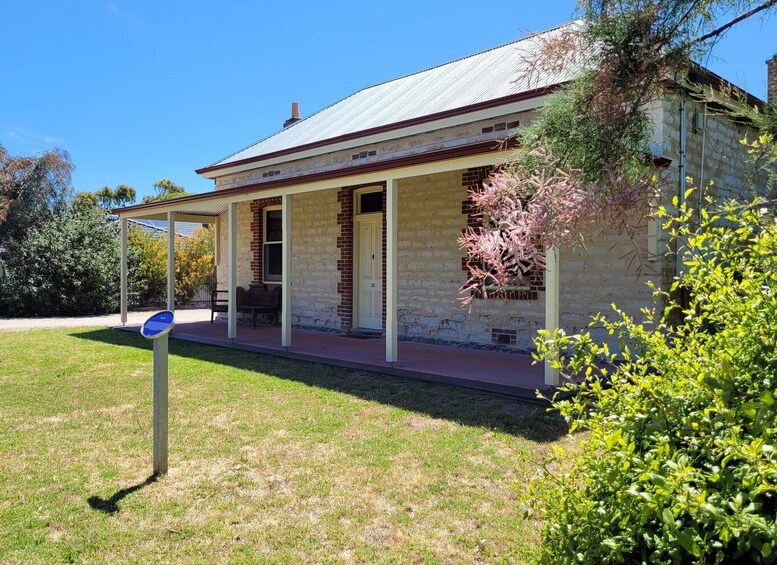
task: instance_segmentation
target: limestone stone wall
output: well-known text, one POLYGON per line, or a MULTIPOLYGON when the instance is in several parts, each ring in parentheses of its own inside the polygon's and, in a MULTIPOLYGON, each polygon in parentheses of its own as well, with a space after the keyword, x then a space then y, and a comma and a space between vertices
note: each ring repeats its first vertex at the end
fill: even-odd
MULTIPOLYGON (((295 326, 339 329, 339 321, 336 315, 336 309, 339 302, 336 287, 339 276, 336 269, 336 263, 339 253, 335 243, 340 230, 335 221, 337 211, 336 190, 296 195, 292 197, 292 322, 295 326)), ((238 204, 237 227, 237 285, 248 286, 253 278, 251 267, 251 242, 253 235, 251 228, 253 217, 249 202, 238 204)), ((218 289, 227 289, 228 250, 227 233, 227 213, 220 216, 220 231, 219 242, 220 260, 217 269, 218 289)))
MULTIPOLYGON (((765 178, 754 174, 753 166, 749 161, 746 149, 739 141, 746 137, 754 139, 754 129, 733 122, 724 116, 709 110, 706 105, 686 96, 686 177, 691 178, 687 186, 697 188, 696 192, 689 197, 689 204, 697 209, 707 195, 720 202, 733 198, 746 201, 756 193, 765 195, 765 178)), ((673 160, 667 171, 668 177, 662 196, 662 203, 671 210, 672 197, 680 195, 680 115, 681 97, 679 93, 668 93, 654 104, 657 108, 654 114, 661 135, 655 139, 659 153, 673 160)), ((674 250, 676 246, 659 227, 657 248, 660 254, 661 284, 666 289, 674 279, 676 271, 676 263, 674 254, 665 255, 667 250, 674 250)))
POLYGON ((296 326, 339 330, 341 324, 336 312, 340 299, 337 291, 337 284, 340 276, 337 270, 337 262, 340 253, 336 246, 340 229, 336 221, 339 206, 336 189, 318 192, 306 193, 295 195, 291 198, 292 214, 292 323, 296 326))
MULTIPOLYGON (((602 313, 611 319, 614 315, 612 308, 613 304, 634 318, 642 319, 641 308, 654 307, 649 283, 660 284, 661 276, 661 262, 648 260, 644 252, 635 253, 634 244, 625 237, 606 232, 593 237, 588 233, 586 247, 564 248, 560 249, 560 326, 568 333, 576 333, 587 327, 595 314, 602 313)), ((593 327, 590 332, 598 339, 607 343, 617 351, 617 340, 608 334, 600 327, 593 327)), ((648 229, 644 224, 640 229, 644 234, 648 229)))
POLYGON ((457 239, 466 224, 466 217, 462 212, 461 202, 467 198, 466 189, 462 187, 461 171, 401 180, 398 189, 398 328, 401 337, 432 339, 448 341, 473 341, 482 343, 487 330, 485 325, 479 325, 478 316, 473 317, 460 307, 458 290, 466 280, 462 268, 462 253, 458 248, 457 239))
MULTIPOLYGON (((252 218, 249 201, 237 204, 237 286, 248 286, 252 280, 250 243, 252 238, 251 223, 252 218)), ((217 285, 219 289, 227 290, 228 266, 228 224, 227 213, 220 215, 219 226, 219 263, 217 267, 217 285)))
MULTIPOLYGON (((399 329, 401 337, 492 345, 499 334, 514 337, 508 344, 518 349, 530 349, 537 330, 544 326, 545 294, 539 291, 537 300, 476 299, 470 308, 461 308, 459 289, 466 280, 466 274, 462 269, 463 252, 458 249, 457 238, 466 224, 466 217, 462 212, 461 203, 468 196, 462 184, 462 171, 403 180, 399 186, 398 262, 399 266, 399 329)), ((635 316, 652 301, 647 281, 655 276, 637 276, 633 267, 629 267, 624 257, 631 249, 629 242, 620 242, 616 235, 604 235, 591 242, 586 249, 562 249, 560 307, 562 327, 569 332, 578 331, 587 325, 592 315, 600 311, 608 312, 613 301, 635 316)))
MULTIPOLYGON (((743 125, 734 123, 726 117, 709 111, 705 105, 686 97, 686 119, 687 171, 686 176, 691 178, 693 185, 703 189, 691 198, 698 203, 700 195, 711 195, 717 198, 747 198, 751 193, 752 186, 746 181, 752 176, 753 168, 749 162, 746 149, 739 141, 747 136, 753 140, 753 130, 743 125), (715 183, 712 189, 707 185, 711 182, 715 183)), ((666 96, 662 99, 663 131, 662 149, 665 155, 673 160, 669 169, 674 183, 675 195, 678 191, 680 148, 680 94, 666 96)))

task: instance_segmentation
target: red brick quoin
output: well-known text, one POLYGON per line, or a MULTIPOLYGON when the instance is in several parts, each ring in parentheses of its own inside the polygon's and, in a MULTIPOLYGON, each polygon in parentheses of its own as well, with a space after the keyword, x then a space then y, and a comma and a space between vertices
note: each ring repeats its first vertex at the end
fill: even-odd
POLYGON ((265 207, 281 205, 281 197, 275 198, 271 198, 255 200, 250 203, 251 217, 251 230, 252 236, 250 244, 251 254, 251 265, 252 278, 251 285, 263 285, 263 266, 262 261, 263 239, 263 220, 264 216, 263 211, 265 207))

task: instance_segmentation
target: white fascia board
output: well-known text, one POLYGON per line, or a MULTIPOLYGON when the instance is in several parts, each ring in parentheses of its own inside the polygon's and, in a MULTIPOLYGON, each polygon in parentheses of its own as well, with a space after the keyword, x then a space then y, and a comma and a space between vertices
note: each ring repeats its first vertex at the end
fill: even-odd
MULTIPOLYGON (((271 198, 280 196, 340 188, 346 186, 386 182, 387 179, 396 179, 435 174, 471 168, 496 165, 505 162, 511 153, 510 149, 462 157, 366 173, 348 175, 346 169, 343 175, 335 178, 307 183, 301 178, 299 184, 269 189, 258 188, 249 192, 233 195, 225 195, 219 198, 219 191, 211 192, 214 196, 205 202, 210 205, 218 204, 224 206, 225 211, 228 204, 250 201, 260 198, 271 198)), ((175 211, 177 218, 202 207, 203 202, 197 202, 178 204, 171 202, 170 204, 149 210, 142 210, 123 212, 119 216, 134 219, 142 219, 155 218, 169 211, 175 211)))
POLYGON ((214 179, 222 176, 274 165, 294 160, 294 161, 334 152, 388 141, 437 130, 448 128, 507 115, 528 111, 545 105, 550 95, 542 95, 537 97, 450 117, 353 139, 259 161, 237 165, 202 174, 203 178, 214 179))

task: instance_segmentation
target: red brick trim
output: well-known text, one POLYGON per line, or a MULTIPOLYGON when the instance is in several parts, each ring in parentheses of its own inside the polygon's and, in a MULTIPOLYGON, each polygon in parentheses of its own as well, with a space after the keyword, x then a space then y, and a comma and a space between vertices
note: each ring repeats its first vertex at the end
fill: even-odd
MULTIPOLYGON (((467 189, 468 196, 466 200, 462 201, 462 212, 467 218, 467 226, 476 228, 482 225, 482 215, 478 213, 470 196, 471 192, 480 190, 484 181, 494 169, 487 166, 468 169, 462 173, 462 186, 467 189)), ((515 300, 537 300, 539 291, 544 291, 544 274, 542 270, 535 269, 529 273, 530 288, 526 290, 510 290, 500 295, 501 298, 515 300)), ((462 270, 467 271, 467 257, 462 257, 462 270)), ((495 293, 487 293, 487 299, 496 297, 495 293)))
POLYGON ((354 235, 353 231, 354 215, 354 191, 361 188, 376 187, 383 187, 383 234, 382 238, 383 258, 383 324, 385 328, 385 280, 386 220, 385 216, 386 184, 382 183, 373 183, 343 187, 337 191, 337 200, 340 205, 340 211, 337 215, 337 224, 340 228, 340 234, 337 240, 337 247, 340 251, 340 255, 337 261, 337 269, 340 274, 340 279, 337 285, 337 292, 340 296, 340 302, 337 308, 337 315, 340 320, 340 327, 342 331, 349 331, 353 326, 354 258, 354 235))
POLYGON ((517 343, 517 331, 508 329, 492 328, 492 335, 491 339, 492 343, 499 345, 510 345, 515 346, 517 343))
POLYGON ((259 285, 263 284, 263 266, 262 261, 263 237, 264 233, 263 226, 263 221, 264 215, 263 211, 265 207, 281 205, 281 198, 269 198, 267 199, 255 200, 250 203, 250 208, 252 216, 251 225, 251 231, 252 235, 250 243, 251 257, 251 265, 252 278, 251 285, 259 285))
POLYGON ((386 324, 386 294, 387 288, 386 283, 387 279, 386 266, 387 242, 387 216, 386 212, 387 196, 387 188, 385 183, 383 183, 382 198, 382 210, 383 214, 382 219, 382 237, 381 241, 382 251, 382 320, 382 327, 385 332, 386 324))
POLYGON ((777 55, 776 55, 766 62, 767 66, 767 102, 777 103, 777 55))
POLYGON ((340 211, 337 215, 337 224, 340 228, 340 234, 337 240, 337 247, 340 251, 340 256, 337 261, 337 269, 340 274, 340 280, 337 284, 337 291, 340 296, 340 303, 337 308, 337 314, 340 320, 341 330, 347 331, 352 328, 353 316, 353 189, 346 187, 338 190, 337 199, 340 204, 340 211))

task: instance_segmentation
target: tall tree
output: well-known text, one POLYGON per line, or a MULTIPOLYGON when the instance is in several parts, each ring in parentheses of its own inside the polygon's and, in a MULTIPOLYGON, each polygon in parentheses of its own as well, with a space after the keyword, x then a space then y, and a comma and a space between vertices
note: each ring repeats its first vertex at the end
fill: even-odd
POLYGON ((106 185, 95 193, 97 203, 102 207, 109 210, 111 208, 124 206, 133 202, 136 197, 136 191, 134 187, 124 184, 120 184, 114 189, 106 185))
POLYGON ((171 199, 189 195, 183 186, 178 185, 168 179, 162 179, 154 183, 155 194, 151 195, 145 196, 141 202, 145 203, 168 200, 171 199))
POLYGON ((67 152, 57 149, 46 151, 34 156, 13 156, 0 144, 0 247, 9 240, 23 238, 29 229, 49 217, 54 213, 65 208, 72 192, 71 177, 73 166, 67 152))

